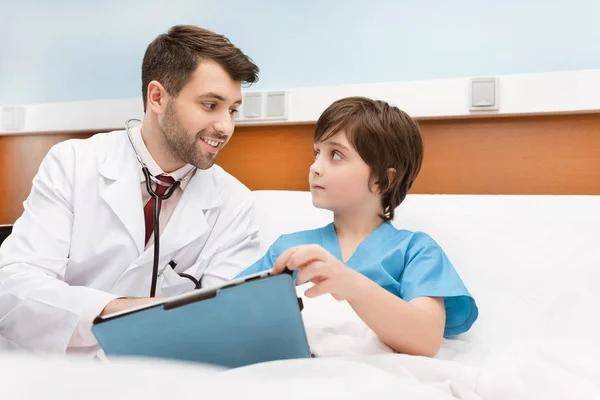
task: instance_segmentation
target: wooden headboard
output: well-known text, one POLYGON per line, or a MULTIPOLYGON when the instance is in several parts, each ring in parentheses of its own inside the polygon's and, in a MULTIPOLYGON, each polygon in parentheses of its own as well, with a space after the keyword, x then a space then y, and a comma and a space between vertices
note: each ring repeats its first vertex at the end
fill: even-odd
MULTIPOLYGON (((600 194, 600 114, 557 115, 420 120, 425 146, 424 166, 410 193, 452 194, 600 194)), ((218 159, 218 164, 239 179, 251 189, 308 190, 308 169, 313 159, 312 140, 314 124, 292 125, 240 126, 218 159)), ((52 145, 68 138, 86 138, 96 132, 69 132, 48 134, 0 135, 0 173, 5 184, 0 186, 0 224, 13 223, 22 212, 22 203, 30 191, 32 179, 42 159, 52 145)))

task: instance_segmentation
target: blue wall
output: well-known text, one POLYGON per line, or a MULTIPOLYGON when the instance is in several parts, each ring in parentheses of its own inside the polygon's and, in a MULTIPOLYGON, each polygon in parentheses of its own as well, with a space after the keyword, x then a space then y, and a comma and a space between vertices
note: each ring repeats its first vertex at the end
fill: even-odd
POLYGON ((265 89, 502 74, 600 68, 600 0, 547 1, 527 0, 488 1, 484 0, 404 0, 390 1, 338 0, 271 1, 213 0, 125 1, 25 0, 0 0, 0 105, 132 97, 139 96, 141 59, 146 46, 157 35, 177 23, 196 24, 225 34, 255 60, 261 69, 261 80, 254 88, 265 89))

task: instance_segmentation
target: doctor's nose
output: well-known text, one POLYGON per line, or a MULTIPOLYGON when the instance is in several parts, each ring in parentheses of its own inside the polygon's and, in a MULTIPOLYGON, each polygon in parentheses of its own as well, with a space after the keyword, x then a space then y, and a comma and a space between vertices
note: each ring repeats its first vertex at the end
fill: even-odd
POLYGON ((213 126, 213 127, 215 131, 220 133, 229 137, 233 134, 234 128, 234 123, 232 118, 228 115, 227 119, 223 119, 215 122, 213 126))

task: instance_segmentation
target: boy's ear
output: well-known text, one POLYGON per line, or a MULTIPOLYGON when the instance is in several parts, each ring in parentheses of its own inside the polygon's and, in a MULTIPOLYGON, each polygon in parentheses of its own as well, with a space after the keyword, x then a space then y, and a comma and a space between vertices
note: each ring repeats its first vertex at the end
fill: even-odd
POLYGON ((395 177, 396 173, 396 169, 394 168, 388 168, 386 172, 388 178, 388 182, 390 185, 393 181, 395 177))
MULTIPOLYGON (((379 194, 382 194, 386 189, 387 191, 387 187, 383 188, 381 186, 378 181, 374 180, 371 187, 372 192, 379 194)), ((396 173, 396 169, 394 168, 389 168, 386 170, 387 180, 387 186, 389 186, 393 181, 395 177, 396 173)))

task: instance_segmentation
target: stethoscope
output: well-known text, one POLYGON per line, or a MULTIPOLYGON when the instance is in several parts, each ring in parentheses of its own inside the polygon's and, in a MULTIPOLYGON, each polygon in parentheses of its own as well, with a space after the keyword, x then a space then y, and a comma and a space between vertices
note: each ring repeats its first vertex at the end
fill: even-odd
MULTIPOLYGON (((136 156, 136 157, 142 168, 142 171, 145 177, 146 188, 150 196, 154 198, 153 217, 154 253, 152 276, 150 297, 155 297, 159 269, 158 265, 160 253, 159 243, 159 210, 162 201, 170 198, 181 183, 194 169, 190 169, 183 177, 171 184, 166 183, 159 180, 150 173, 146 164, 142 159, 138 151, 130 133, 130 122, 135 121, 142 122, 138 119, 128 119, 125 124, 125 130, 136 156), (152 182, 158 185, 168 188, 163 195, 158 195, 152 187, 152 182)), ((178 273, 179 276, 186 278, 194 283, 195 289, 199 289, 201 286, 200 280, 191 275, 183 273, 178 273)), ((176 265, 175 261, 169 261, 168 266, 174 269, 176 265)))

